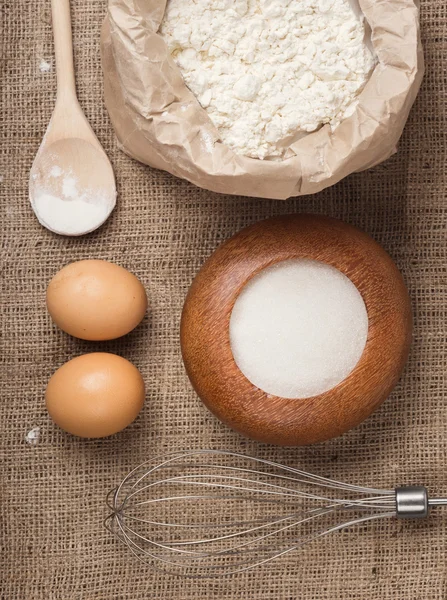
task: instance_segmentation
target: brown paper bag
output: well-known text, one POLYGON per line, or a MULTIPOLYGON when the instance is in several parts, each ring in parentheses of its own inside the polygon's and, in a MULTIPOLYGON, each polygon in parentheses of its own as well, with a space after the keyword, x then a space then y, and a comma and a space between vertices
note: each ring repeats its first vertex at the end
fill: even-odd
POLYGON ((166 5, 166 0, 111 0, 102 33, 102 53, 105 83, 105 101, 121 147, 127 154, 148 165, 164 170, 206 189, 223 193, 279 199, 315 193, 337 182, 350 173, 366 169, 381 162, 394 153, 423 76, 423 56, 420 38, 418 7, 413 0, 359 0, 360 7, 371 30, 371 42, 377 56, 378 62, 358 101, 352 114, 333 130, 329 124, 291 144, 288 151, 289 157, 281 161, 260 160, 238 155, 219 140, 219 133, 195 97, 186 86, 179 69, 171 57, 164 41, 157 33, 166 5))

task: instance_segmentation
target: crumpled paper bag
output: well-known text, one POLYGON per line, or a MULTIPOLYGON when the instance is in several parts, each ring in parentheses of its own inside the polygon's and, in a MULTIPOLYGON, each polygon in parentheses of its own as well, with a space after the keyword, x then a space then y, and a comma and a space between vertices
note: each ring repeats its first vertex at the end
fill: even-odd
POLYGON ((220 141, 218 131, 195 97, 186 86, 179 69, 171 57, 164 41, 157 33, 166 5, 166 0, 109 0, 109 6, 102 32, 102 53, 106 103, 121 149, 134 158, 153 167, 166 170, 203 188, 220 193, 279 199, 319 192, 351 173, 369 168, 383 161, 394 153, 423 76, 423 55, 420 38, 418 4, 413 0, 359 0, 359 6, 371 30, 371 42, 379 61, 358 100, 354 112, 332 131, 328 124, 291 144, 288 152, 291 156, 281 161, 261 160, 238 155, 220 141))

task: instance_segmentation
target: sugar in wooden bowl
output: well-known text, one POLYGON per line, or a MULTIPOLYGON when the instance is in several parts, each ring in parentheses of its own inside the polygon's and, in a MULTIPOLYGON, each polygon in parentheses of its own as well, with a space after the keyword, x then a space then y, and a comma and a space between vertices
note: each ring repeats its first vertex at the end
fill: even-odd
POLYGON ((410 300, 402 276, 385 250, 365 233, 338 220, 316 215, 293 215, 269 219, 242 230, 221 246, 205 263, 191 285, 183 310, 181 325, 181 345, 186 371, 199 397, 218 418, 239 432, 256 440, 283 445, 303 445, 326 440, 344 433, 368 417, 388 396, 401 375, 409 350, 412 328, 410 300))

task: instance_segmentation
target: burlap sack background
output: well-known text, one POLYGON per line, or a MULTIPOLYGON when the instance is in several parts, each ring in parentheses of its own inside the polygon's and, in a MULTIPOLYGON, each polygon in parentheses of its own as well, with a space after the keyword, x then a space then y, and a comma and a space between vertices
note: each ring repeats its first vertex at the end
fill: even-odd
POLYGON ((101 525, 107 512, 104 496, 128 470, 152 454, 179 448, 222 447, 245 451, 358 483, 367 483, 387 487, 406 482, 425 483, 438 494, 447 494, 446 325, 447 310, 446 233, 446 108, 447 10, 441 0, 423 0, 421 10, 427 69, 425 81, 396 156, 373 170, 353 176, 321 194, 285 203, 214 195, 136 163, 118 151, 102 100, 99 36, 106 0, 73 0, 73 15, 79 99, 114 165, 119 191, 118 209, 101 231, 81 239, 60 238, 39 227, 26 199, 28 172, 50 116, 55 96, 54 62, 49 74, 38 70, 41 59, 52 61, 52 35, 48 0, 2 0, 1 152, 2 301, 1 496, 1 531, 2 557, 0 589, 1 600, 105 600, 242 598, 252 600, 447 599, 447 512, 437 511, 429 523, 383 522, 337 534, 266 567, 233 578, 207 582, 173 579, 145 569, 101 525), (371 419, 341 439, 309 448, 281 449, 245 441, 215 420, 194 396, 183 370, 178 343, 178 325, 183 300, 193 275, 217 244, 245 225, 270 215, 300 211, 324 212, 358 225, 372 234, 393 255, 408 284, 414 304, 415 334, 410 363, 395 393, 371 419), (84 441, 62 433, 48 420, 43 401, 44 388, 51 373, 70 357, 99 348, 118 353, 132 360, 141 370, 147 383, 147 402, 139 419, 123 433, 101 441, 84 441), (148 288, 151 313, 140 328, 124 339, 100 345, 77 341, 54 328, 44 307, 45 288, 52 275, 67 262, 89 256, 116 261, 136 273, 148 288), (25 435, 34 426, 42 427, 38 445, 27 445, 25 435))

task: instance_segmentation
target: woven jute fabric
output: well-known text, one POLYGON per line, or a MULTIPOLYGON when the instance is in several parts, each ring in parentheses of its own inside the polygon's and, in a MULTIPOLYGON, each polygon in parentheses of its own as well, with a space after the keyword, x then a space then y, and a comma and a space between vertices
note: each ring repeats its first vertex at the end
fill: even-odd
POLYGON ((447 494, 447 294, 446 109, 447 9, 441 0, 422 0, 420 18, 428 73, 395 157, 372 170, 354 175, 318 195, 283 202, 220 196, 136 163, 118 150, 103 102, 99 34, 106 7, 105 0, 73 0, 72 5, 75 59, 80 103, 114 165, 119 193, 118 205, 109 221, 97 232, 75 240, 54 235, 40 227, 28 203, 28 172, 51 115, 55 97, 55 74, 49 0, 1 0, 1 62, 0 171, 2 262, 1 442, 1 538, 0 599, 5 600, 89 600, 190 599, 335 600, 384 599, 439 600, 447 598, 447 511, 437 510, 428 522, 381 521, 326 537, 267 566, 232 577, 208 581, 172 578, 145 567, 102 526, 108 511, 104 498, 129 470, 149 457, 175 449, 224 448, 246 452, 354 483, 386 487, 413 482, 427 485, 437 495, 447 494), (359 427, 339 439, 307 448, 278 448, 247 441, 217 421, 194 395, 184 371, 179 348, 179 320, 185 295, 195 273, 217 245, 244 226, 270 215, 312 211, 335 216, 363 228, 387 249, 403 273, 413 301, 415 325, 411 356, 399 385, 380 410, 359 427), (138 420, 123 432, 104 440, 82 440, 64 433, 51 422, 44 407, 44 387, 55 369, 72 357, 96 350, 115 352, 129 359, 141 370, 147 385, 147 402, 138 420), (86 257, 115 261, 135 273, 146 286, 151 304, 147 319, 133 333, 119 340, 100 344, 77 341, 54 327, 45 307, 45 290, 49 280, 64 264, 86 257), (26 433, 40 426, 40 438, 35 446, 26 442, 26 433), (51 64, 50 72, 39 69, 42 60, 51 64))

